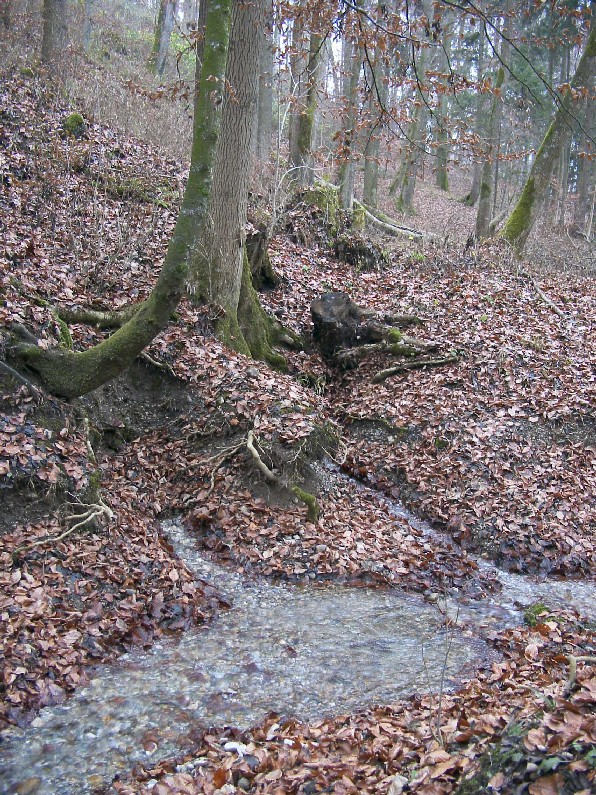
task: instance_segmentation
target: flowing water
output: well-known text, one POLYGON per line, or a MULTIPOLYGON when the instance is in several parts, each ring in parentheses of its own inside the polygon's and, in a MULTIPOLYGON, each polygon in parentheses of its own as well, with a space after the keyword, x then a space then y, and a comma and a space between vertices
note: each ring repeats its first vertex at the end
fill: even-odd
MULTIPOLYGON (((174 522, 164 527, 176 549, 197 577, 215 584, 233 606, 210 626, 185 633, 181 640, 163 639, 150 649, 123 656, 116 665, 98 668, 95 679, 65 704, 44 709, 28 728, 7 731, 0 749, 0 794, 87 795, 131 768, 135 761, 152 762, 183 750, 189 731, 195 724, 249 727, 271 711, 307 720, 357 710, 375 703, 389 703, 417 691, 437 690, 456 681, 460 673, 486 655, 486 646, 461 628, 447 630, 439 609, 397 590, 377 591, 330 586, 325 588, 279 586, 248 580, 204 558, 196 549, 191 536, 174 522)), ((505 590, 488 601, 463 604, 450 600, 444 605, 449 614, 457 612, 463 623, 503 625, 520 622, 523 607, 540 600, 551 606, 562 603, 575 605, 584 615, 596 617, 596 592, 590 584, 553 582, 541 583, 494 570, 505 590)), ((480 559, 479 566, 492 568, 480 559)))
POLYGON ((17 793, 19 783, 32 782, 36 795, 84 795, 119 772, 128 770, 136 760, 149 761, 182 750, 185 733, 196 723, 249 727, 271 711, 308 720, 363 708, 374 703, 388 703, 416 691, 438 690, 485 652, 483 644, 459 631, 445 631, 443 618, 437 610, 419 599, 394 591, 375 591, 334 586, 322 588, 287 587, 249 581, 203 558, 195 550, 191 538, 177 524, 169 524, 168 534, 178 552, 197 576, 216 584, 233 606, 208 627, 187 632, 178 643, 167 639, 155 644, 150 651, 126 654, 116 665, 98 668, 97 678, 63 705, 44 709, 29 728, 8 733, 0 753, 0 793, 17 793))

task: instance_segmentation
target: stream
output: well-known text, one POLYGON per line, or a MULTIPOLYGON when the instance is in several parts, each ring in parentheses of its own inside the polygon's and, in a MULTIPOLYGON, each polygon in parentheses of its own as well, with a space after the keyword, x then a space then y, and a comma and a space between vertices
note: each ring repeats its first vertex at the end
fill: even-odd
MULTIPOLYGON (((375 703, 390 703, 415 692, 434 691, 454 686, 463 673, 487 658, 487 646, 466 629, 446 629, 444 617, 438 608, 396 589, 384 591, 337 586, 309 587, 274 585, 235 574, 198 553, 191 534, 174 521, 163 526, 176 551, 198 578, 213 583, 233 606, 209 626, 187 631, 180 640, 161 639, 149 650, 134 651, 121 657, 117 664, 97 668, 94 679, 64 704, 43 709, 28 728, 6 730, 0 746, 0 794, 5 795, 90 795, 139 762, 150 763, 180 752, 188 742, 188 733, 194 724, 248 727, 272 711, 306 720, 363 709, 375 703)), ((520 624, 523 606, 542 600, 553 607, 557 603, 573 604, 586 616, 596 617, 595 587, 584 583, 535 582, 527 577, 503 573, 491 567, 503 582, 504 594, 491 597, 499 603, 446 603, 447 613, 457 612, 461 624, 520 624)))

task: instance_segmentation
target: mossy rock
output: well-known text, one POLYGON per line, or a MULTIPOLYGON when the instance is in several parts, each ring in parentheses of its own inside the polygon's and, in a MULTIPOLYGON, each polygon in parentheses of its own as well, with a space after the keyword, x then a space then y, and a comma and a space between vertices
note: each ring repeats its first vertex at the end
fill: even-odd
POLYGON ((77 138, 83 137, 87 131, 87 123, 80 113, 75 112, 68 115, 64 120, 62 124, 62 130, 68 135, 77 138))

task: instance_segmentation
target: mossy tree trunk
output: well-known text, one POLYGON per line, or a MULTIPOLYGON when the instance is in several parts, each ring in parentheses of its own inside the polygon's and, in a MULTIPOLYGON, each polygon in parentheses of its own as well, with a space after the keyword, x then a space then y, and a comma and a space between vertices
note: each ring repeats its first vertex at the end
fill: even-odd
POLYGON ((275 324, 264 312, 252 284, 245 243, 245 231, 252 151, 257 118, 260 30, 265 18, 265 0, 254 0, 250 3, 237 0, 234 4, 226 78, 228 89, 223 105, 221 130, 216 156, 208 218, 204 239, 198 247, 194 264, 198 300, 205 300, 223 310, 215 330, 221 340, 237 351, 280 366, 283 359, 272 352, 270 340, 275 324))
POLYGON ((67 21, 68 5, 67 0, 44 0, 42 9, 43 23, 41 54, 41 62, 49 68, 54 77, 59 77, 63 74, 68 43, 68 32, 67 21))
MULTIPOLYGON (((500 235, 510 242, 518 252, 522 251, 537 218, 540 210, 547 197, 553 171, 556 166, 566 134, 575 114, 570 112, 573 102, 572 97, 568 93, 562 97, 558 108, 532 164, 529 175, 519 198, 500 235)), ((596 32, 593 27, 587 39, 586 45, 571 83, 571 88, 577 95, 588 94, 593 96, 596 67, 596 32)))
POLYGON ((148 63, 150 69, 157 75, 161 77, 164 71, 167 58, 170 41, 175 22, 175 16, 177 0, 160 0, 159 8, 155 26, 154 39, 151 53, 148 63))
POLYGON ((211 0, 208 5, 203 66, 196 98, 194 129, 190 172, 181 208, 157 282, 148 299, 140 305, 139 310, 111 336, 94 347, 82 352, 52 349, 46 350, 34 345, 19 345, 14 353, 20 361, 37 372, 50 392, 67 397, 75 397, 89 392, 123 372, 168 323, 186 287, 191 253, 196 249, 198 237, 203 231, 212 182, 213 168, 221 120, 220 103, 214 93, 223 91, 229 35, 230 0, 211 0))
POLYGON ((574 223, 580 229, 588 229, 588 224, 594 191, 594 178, 596 171, 594 154, 596 147, 589 137, 589 131, 595 130, 596 116, 595 102, 587 100, 584 105, 584 113, 582 119, 582 133, 578 146, 579 150, 577 188, 577 199, 574 209, 574 223))

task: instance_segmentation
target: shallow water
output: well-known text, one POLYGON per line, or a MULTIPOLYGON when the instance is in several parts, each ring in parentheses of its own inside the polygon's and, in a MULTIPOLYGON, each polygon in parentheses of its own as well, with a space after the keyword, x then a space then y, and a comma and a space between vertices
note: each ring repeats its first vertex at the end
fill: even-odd
POLYGON ((192 538, 173 522, 166 529, 177 551, 197 576, 214 583, 234 605, 209 627, 186 633, 180 641, 160 641, 150 651, 127 654, 116 665, 99 668, 96 679, 63 705, 44 709, 29 728, 8 733, 0 752, 0 793, 14 793, 19 782, 41 780, 33 791, 39 795, 83 795, 131 767, 135 760, 152 761, 182 750, 186 733, 193 724, 249 726, 271 711, 308 720, 359 709, 375 703, 388 703, 416 691, 439 690, 443 676, 448 684, 469 664, 485 653, 485 646, 458 630, 445 631, 443 617, 434 607, 397 591, 382 592, 339 587, 311 588, 277 586, 245 579, 203 558, 194 548, 192 538))

